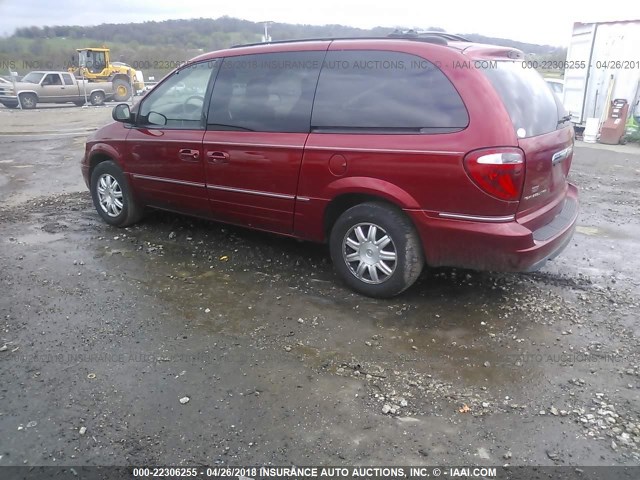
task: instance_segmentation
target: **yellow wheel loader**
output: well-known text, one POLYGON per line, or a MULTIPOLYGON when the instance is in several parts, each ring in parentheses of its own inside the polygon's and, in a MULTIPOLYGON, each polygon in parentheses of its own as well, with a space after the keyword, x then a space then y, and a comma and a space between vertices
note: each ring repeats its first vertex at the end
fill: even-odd
POLYGON ((100 82, 107 81, 112 83, 114 93, 113 100, 121 102, 128 100, 133 94, 144 91, 144 84, 142 72, 138 71, 126 64, 119 62, 111 62, 110 57, 110 49, 106 48, 85 48, 83 49, 77 49, 78 57, 73 59, 78 66, 70 68, 69 71, 79 78, 83 78, 91 82, 100 82))

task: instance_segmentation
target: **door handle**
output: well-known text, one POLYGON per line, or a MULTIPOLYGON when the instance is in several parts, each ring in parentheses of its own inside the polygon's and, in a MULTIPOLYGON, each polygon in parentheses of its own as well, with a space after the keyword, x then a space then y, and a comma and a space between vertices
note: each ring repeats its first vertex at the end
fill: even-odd
POLYGON ((211 152, 207 152, 207 158, 209 162, 214 163, 228 163, 230 157, 228 153, 219 151, 209 151, 211 152))
POLYGON ((190 149, 183 149, 179 150, 179 155, 180 159, 188 161, 197 161, 199 158, 199 152, 198 150, 190 149))

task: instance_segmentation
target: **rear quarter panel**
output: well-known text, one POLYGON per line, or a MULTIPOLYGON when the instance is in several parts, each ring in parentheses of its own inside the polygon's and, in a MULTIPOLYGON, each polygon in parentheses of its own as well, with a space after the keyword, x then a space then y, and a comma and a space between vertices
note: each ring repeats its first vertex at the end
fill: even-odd
MULTIPOLYGON (((456 133, 404 135, 312 133, 308 137, 302 164, 298 192, 298 196, 310 198, 308 202, 299 202, 296 207, 296 234, 320 240, 325 236, 322 230, 324 210, 331 200, 345 193, 365 193, 378 196, 404 209, 418 209, 436 217, 439 212, 499 216, 515 214, 518 203, 501 201, 486 194, 468 178, 462 161, 467 152, 480 148, 495 146, 518 146, 511 121, 496 92, 482 73, 472 68, 461 68, 459 64, 469 59, 452 48, 416 42, 381 42, 368 42, 368 49, 399 51, 416 55, 438 65, 453 84, 465 103, 469 116, 469 125, 463 130, 456 133), (336 176, 329 169, 329 161, 336 153, 346 158, 347 168, 343 175, 336 176)), ((343 42, 330 48, 359 50, 363 48, 356 42, 343 42)))

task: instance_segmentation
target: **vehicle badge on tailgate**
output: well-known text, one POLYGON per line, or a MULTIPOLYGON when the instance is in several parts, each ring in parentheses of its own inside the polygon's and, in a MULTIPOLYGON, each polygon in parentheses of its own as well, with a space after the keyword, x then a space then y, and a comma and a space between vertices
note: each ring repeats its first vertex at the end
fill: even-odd
POLYGON ((568 157, 569 157, 572 152, 574 146, 570 146, 553 154, 552 159, 552 165, 556 165, 564 160, 568 157))

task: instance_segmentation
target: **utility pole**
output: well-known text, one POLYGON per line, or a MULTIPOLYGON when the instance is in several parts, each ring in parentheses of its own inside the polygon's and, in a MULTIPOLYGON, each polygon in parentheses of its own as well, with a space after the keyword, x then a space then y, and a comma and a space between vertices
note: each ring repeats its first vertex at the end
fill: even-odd
POLYGON ((9 67, 9 74, 12 81, 13 86, 13 90, 16 94, 18 102, 18 106, 20 110, 22 110, 21 99, 20 101, 20 96, 18 93, 16 85, 16 80, 17 72, 13 72, 9 67))
POLYGON ((83 57, 82 53, 78 52, 78 60, 79 72, 81 77, 82 85, 83 83, 83 88, 85 103, 82 107, 86 108, 88 103, 86 87, 85 73, 85 69, 87 64, 86 57, 83 57))
POLYGON ((275 22, 271 21, 264 21, 259 23, 263 23, 264 27, 264 32, 262 38, 262 42, 269 42, 271 41, 271 37, 268 32, 269 25, 271 25, 275 22))

